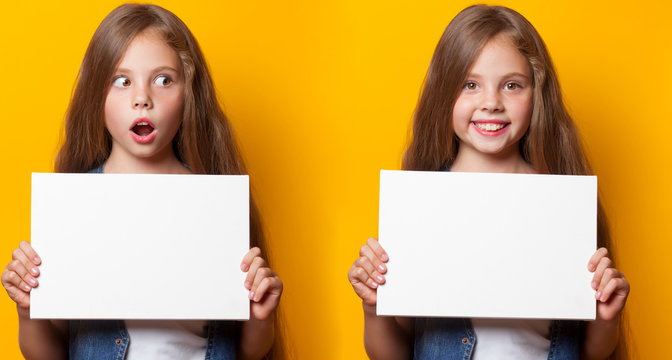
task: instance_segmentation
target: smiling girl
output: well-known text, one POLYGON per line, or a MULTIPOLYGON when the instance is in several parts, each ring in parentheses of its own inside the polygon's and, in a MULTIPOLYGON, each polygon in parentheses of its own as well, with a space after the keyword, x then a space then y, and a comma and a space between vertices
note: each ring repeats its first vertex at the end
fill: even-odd
MULTIPOLYGON (((214 88, 203 56, 195 39, 184 23, 168 11, 157 6, 127 4, 115 9, 102 22, 94 34, 81 65, 79 77, 66 117, 66 139, 58 154, 55 167, 57 172, 196 174, 244 174, 245 169, 236 147, 231 128, 216 99, 214 88)), ((256 210, 251 202, 251 242, 254 246, 242 259, 241 270, 248 273, 243 285, 250 291, 250 320, 242 323, 217 321, 80 321, 34 320, 29 317, 31 289, 38 287, 41 259, 28 242, 21 242, 2 275, 2 283, 11 299, 16 302, 19 319, 19 341, 22 352, 27 359, 232 359, 258 359, 268 355, 276 337, 276 310, 284 285, 264 259, 262 234, 256 210)))
MULTIPOLYGON (((464 9, 448 25, 434 53, 414 116, 412 141, 404 155, 403 168, 409 170, 581 175, 591 174, 591 169, 584 155, 575 126, 563 104, 557 79, 546 47, 533 26, 517 12, 505 7, 477 5, 464 9)), ((604 246, 608 245, 609 237, 605 216, 599 208, 598 242, 601 246, 587 262, 587 269, 594 273, 591 285, 595 291, 597 319, 588 322, 512 319, 461 319, 376 317, 377 288, 384 285, 389 257, 376 239, 370 238, 349 271, 349 279, 356 293, 363 301, 366 351, 372 359, 564 359, 604 359, 612 353, 617 345, 621 313, 629 292, 629 283, 613 265, 604 246)))

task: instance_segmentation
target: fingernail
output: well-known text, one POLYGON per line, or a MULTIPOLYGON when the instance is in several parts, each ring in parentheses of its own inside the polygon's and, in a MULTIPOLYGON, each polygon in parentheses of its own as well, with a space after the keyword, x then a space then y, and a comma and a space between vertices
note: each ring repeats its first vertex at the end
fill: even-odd
POLYGON ((36 275, 37 273, 37 269, 35 268, 31 268, 31 273, 36 275))
POLYGON ((386 271, 385 270, 385 266, 384 268, 383 264, 381 264, 378 266, 378 270, 382 272, 386 271))
POLYGON ((34 257, 34 262, 39 263, 40 262, 40 258, 38 257, 34 257))
POLYGON ((249 289, 247 290, 251 289, 251 284, 252 286, 251 282, 247 281, 244 284, 245 288, 249 289))
POLYGON ((378 284, 376 282, 372 281, 371 280, 371 285, 373 288, 377 288, 378 286, 378 284))
POLYGON ((605 302, 606 300, 606 299, 603 295, 602 298, 601 296, 599 300, 602 302, 605 302))
POLYGON ((243 271, 247 271, 248 267, 246 263, 242 263, 241 266, 241 270, 243 271))
POLYGON ((256 295, 253 299, 253 301, 258 302, 259 300, 257 296, 256 295))
POLYGON ((30 291, 31 288, 30 287, 26 285, 24 288, 26 291, 30 291))
POLYGON ((595 296, 597 298, 595 299, 600 299, 601 297, 601 292, 597 292, 595 296))
POLYGON ((591 285, 593 289, 597 289, 597 284, 594 280, 591 284, 591 285))
POLYGON ((31 278, 29 281, 34 285, 36 284, 36 280, 31 278))
POLYGON ((593 270, 594 272, 595 266, 595 265, 591 263, 588 266, 588 270, 592 272, 593 270))
POLYGON ((382 276, 377 276, 377 279, 379 283, 382 283, 384 280, 382 276))
POLYGON ((254 298, 254 292, 250 292, 249 294, 249 298, 252 299, 254 298))
POLYGON ((384 261, 388 261, 389 258, 387 254, 385 253, 384 252, 381 256, 381 259, 384 261))

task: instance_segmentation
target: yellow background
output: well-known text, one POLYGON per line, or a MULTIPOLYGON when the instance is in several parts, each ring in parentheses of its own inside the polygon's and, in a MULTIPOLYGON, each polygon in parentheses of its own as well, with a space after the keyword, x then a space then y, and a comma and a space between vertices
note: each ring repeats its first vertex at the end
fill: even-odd
MULTIPOLYGON (((209 62, 220 97, 232 121, 250 171, 252 183, 270 240, 274 266, 285 283, 284 306, 289 343, 298 359, 363 359, 361 304, 351 289, 345 275, 366 237, 377 235, 378 170, 397 168, 407 139, 409 123, 432 52, 443 30, 456 13, 471 2, 446 0, 406 2, 386 1, 159 1, 179 16, 197 37, 209 62)), ((664 1, 566 1, 549 4, 530 0, 502 2, 524 14, 538 29, 549 48, 559 74, 566 101, 580 129, 594 167, 613 231, 620 267, 632 284, 632 293, 628 301, 631 329, 628 339, 636 358, 651 359, 669 356, 670 313, 672 232, 669 225, 672 200, 672 144, 669 139, 672 105, 671 5, 664 1)), ((64 114, 83 53, 97 25, 119 1, 32 2, 3 0, 0 9, 0 109, 3 129, 0 136, 0 163, 2 170, 0 193, 0 256, 3 268, 19 241, 30 237, 30 172, 52 171, 64 114)), ((0 297, 0 359, 20 358, 14 303, 3 293, 0 297)))

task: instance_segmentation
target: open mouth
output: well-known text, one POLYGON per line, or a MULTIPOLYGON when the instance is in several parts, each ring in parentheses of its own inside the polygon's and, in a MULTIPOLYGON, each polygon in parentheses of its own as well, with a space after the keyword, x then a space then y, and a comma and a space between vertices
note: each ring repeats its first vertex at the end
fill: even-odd
POLYGON ((474 124, 480 129, 486 131, 496 131, 501 129, 505 127, 507 125, 505 124, 496 124, 488 123, 484 124, 476 123, 474 124))
POLYGON ((150 143, 156 137, 157 133, 154 125, 149 119, 145 118, 140 118, 135 121, 130 129, 130 134, 133 139, 138 143, 143 144, 150 143))
POLYGON ((478 132, 484 135, 497 135, 505 131, 504 129, 510 125, 510 122, 500 121, 472 121, 472 123, 478 132))
POLYGON ((131 129, 135 134, 142 137, 146 136, 150 134, 154 131, 154 127, 148 122, 144 121, 139 121, 141 122, 136 123, 131 129))

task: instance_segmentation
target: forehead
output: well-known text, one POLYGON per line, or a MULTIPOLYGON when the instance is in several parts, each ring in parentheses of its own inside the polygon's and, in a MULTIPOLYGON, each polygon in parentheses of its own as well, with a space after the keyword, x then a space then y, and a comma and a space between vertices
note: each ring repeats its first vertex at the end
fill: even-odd
POLYGON ((143 31, 136 35, 131 41, 123 54, 118 66, 119 69, 134 70, 140 71, 143 70, 149 70, 159 68, 171 68, 179 72, 181 68, 181 63, 178 55, 174 49, 168 45, 163 36, 159 31, 150 28, 143 31))
POLYGON ((501 74, 518 73, 528 77, 531 75, 530 65, 528 60, 518 49, 508 35, 503 34, 499 34, 488 41, 484 46, 472 65, 471 73, 486 74, 501 74))

